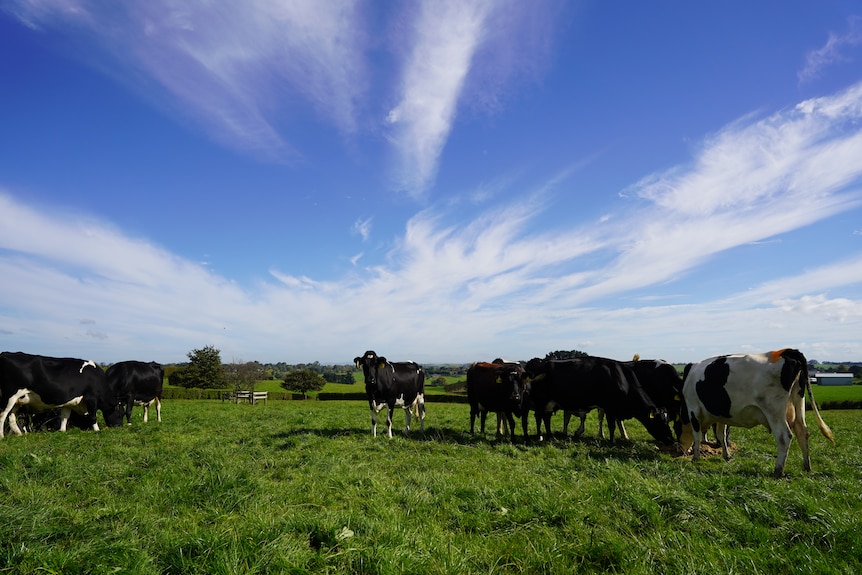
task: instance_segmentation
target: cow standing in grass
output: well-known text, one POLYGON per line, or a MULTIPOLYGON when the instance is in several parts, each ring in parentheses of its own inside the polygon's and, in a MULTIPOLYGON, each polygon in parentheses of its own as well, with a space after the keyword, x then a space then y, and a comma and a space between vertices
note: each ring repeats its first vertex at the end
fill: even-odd
POLYGON ((0 425, 0 438, 4 437, 4 426, 8 418, 10 429, 17 435, 24 433, 17 424, 16 413, 23 405, 35 413, 60 408, 60 431, 65 431, 72 410, 81 415, 84 427, 98 431, 97 409, 101 409, 107 426, 122 425, 122 417, 118 410, 116 397, 106 382, 104 371, 93 362, 75 358, 54 358, 18 352, 2 352, 0 356, 0 425))
POLYGON ((497 412, 498 422, 497 433, 501 434, 503 429, 507 430, 513 442, 515 437, 515 429, 514 414, 520 415, 520 407, 524 371, 520 364, 513 362, 493 362, 495 363, 478 362, 471 365, 466 376, 468 401, 470 405, 470 433, 474 433, 476 415, 480 417, 480 431, 484 434, 487 412, 497 412))
POLYGON ((125 416, 127 423, 131 425, 131 416, 134 405, 143 406, 143 423, 148 422, 148 410, 151 405, 155 405, 157 421, 161 423, 161 398, 163 389, 164 371, 162 366, 156 362, 124 361, 110 366, 106 372, 106 378, 110 387, 114 390, 119 402, 121 410, 125 416))
POLYGON ((387 407, 387 436, 392 438, 392 415, 395 407, 402 407, 405 412, 405 434, 410 432, 411 410, 420 420, 420 431, 424 433, 425 404, 424 395, 424 381, 425 375, 422 367, 414 362, 390 362, 384 357, 379 356, 373 351, 369 351, 354 359, 355 366, 363 368, 366 391, 371 412, 372 436, 376 437, 378 413, 387 407))
POLYGON ((794 349, 784 349, 760 354, 744 354, 713 357, 694 364, 686 376, 683 391, 683 421, 685 425, 681 442, 684 450, 693 447, 693 461, 699 460, 701 436, 714 422, 719 424, 719 438, 725 460, 731 458, 727 446, 727 426, 752 427, 763 424, 776 438, 778 452, 773 475, 777 478, 783 475, 791 439, 795 435, 802 451, 804 471, 810 471, 809 434, 805 420, 805 391, 807 390, 821 433, 834 444, 832 432, 822 419, 813 397, 809 379, 807 361, 802 353, 794 349))
POLYGON ((655 439, 663 443, 674 444, 666 410, 655 405, 643 389, 631 368, 611 359, 588 356, 565 360, 544 360, 536 358, 529 361, 526 366, 528 381, 524 394, 525 408, 522 413, 523 423, 526 428, 527 406, 534 410, 539 440, 542 440, 541 425, 543 421, 546 433, 550 436, 550 417, 557 410, 577 412, 600 408, 605 411, 610 429, 610 442, 614 441, 614 428, 617 421, 632 418, 638 419, 655 439))

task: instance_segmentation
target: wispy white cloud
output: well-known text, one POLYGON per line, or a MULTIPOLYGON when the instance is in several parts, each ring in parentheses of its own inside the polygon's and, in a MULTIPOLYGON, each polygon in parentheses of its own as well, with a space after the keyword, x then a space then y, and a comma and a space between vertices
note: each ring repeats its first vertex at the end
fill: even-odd
POLYGON ((441 155, 461 106, 486 111, 500 110, 515 79, 538 78, 548 61, 557 15, 564 3, 552 0, 532 4, 510 0, 426 0, 387 11, 382 18, 359 0, 273 2, 256 0, 239 3, 223 0, 192 0, 180 3, 165 0, 97 6, 84 0, 10 0, 2 8, 30 27, 76 37, 88 48, 76 51, 98 69, 105 70, 162 109, 194 122, 221 145, 270 160, 294 161, 304 156, 304 150, 295 148, 291 120, 306 117, 310 109, 346 137, 380 130, 379 120, 369 126, 364 116, 379 109, 375 103, 380 94, 390 94, 383 130, 393 149, 392 181, 397 189, 419 196, 433 184, 441 155), (372 69, 381 36, 397 62, 395 69, 372 69), (400 30, 398 34, 382 34, 380 28, 388 26, 400 30), (372 93, 372 78, 382 86, 372 93), (386 22, 404 16, 395 24, 386 22))
POLYGON ((555 3, 489 2, 482 0, 424 0, 412 15, 412 35, 394 105, 386 114, 387 134, 395 149, 395 187, 418 196, 433 183, 441 154, 455 122, 459 105, 473 106, 478 104, 491 109, 499 106, 499 95, 513 74, 532 74, 545 61, 542 40, 546 43, 552 38, 553 22, 544 16, 555 10, 555 3), (475 77, 470 92, 471 101, 461 102, 471 76, 475 77))
POLYGON ((346 135, 357 131, 357 109, 367 88, 362 17, 355 0, 271 2, 264 0, 241 2, 191 0, 180 4, 166 0, 119 4, 110 9, 90 10, 91 4, 82 0, 13 0, 6 9, 33 28, 87 31, 89 42, 103 47, 102 55, 88 50, 94 66, 111 69, 122 82, 137 81, 136 87, 154 102, 162 102, 165 92, 179 105, 161 105, 195 119, 211 136, 226 146, 272 159, 287 160, 302 153, 292 147, 289 118, 307 114, 308 106, 346 135), (138 82, 128 70, 141 72, 148 80, 138 82), (152 93, 150 78, 155 80, 163 91, 152 93), (297 96, 306 104, 298 108, 297 96))
POLYGON ((819 77, 823 69, 840 62, 852 61, 853 57, 847 54, 848 49, 862 44, 862 17, 855 16, 848 19, 848 29, 842 33, 829 32, 826 42, 823 46, 808 53, 803 67, 798 73, 799 82, 803 83, 811 81, 819 77))
MULTIPOLYGON (((272 269, 272 280, 245 287, 142 239, 131 238, 111 226, 78 214, 52 212, 0 194, 0 329, 5 347, 23 348, 27 342, 52 341, 55 349, 37 349, 41 353, 73 353, 106 361, 139 358, 180 361, 187 350, 212 342, 228 357, 268 360, 348 360, 364 349, 379 349, 392 357, 409 356, 421 361, 466 361, 497 356, 524 358, 588 341, 592 352, 617 357, 664 355, 668 359, 695 359, 715 353, 795 344, 822 358, 860 357, 857 333, 862 326, 862 257, 852 256, 833 262, 826 253, 818 269, 802 270, 792 256, 783 276, 704 297, 697 294, 659 300, 651 290, 694 272, 713 278, 704 263, 722 251, 772 238, 859 207, 862 179, 862 84, 760 120, 747 117, 708 138, 689 165, 648 177, 630 188, 604 221, 573 222, 564 228, 537 227, 555 193, 568 182, 555 176, 507 205, 472 210, 468 219, 455 206, 432 206, 411 217, 388 257, 359 266, 357 257, 340 278, 325 281, 272 269)), ((781 256, 782 243, 759 246, 781 256)))
POLYGON ((369 217, 364 219, 361 218, 356 220, 354 224, 352 229, 353 233, 360 235, 363 241, 367 241, 370 236, 372 228, 372 222, 373 218, 369 217))
POLYGON ((453 122, 459 96, 472 63, 473 56, 483 37, 485 23, 493 5, 487 2, 446 0, 442 2, 428 1, 422 2, 416 14, 414 43, 410 50, 396 106, 389 111, 386 120, 391 126, 390 137, 400 153, 397 181, 398 188, 414 193, 422 192, 435 173, 438 159, 453 122))

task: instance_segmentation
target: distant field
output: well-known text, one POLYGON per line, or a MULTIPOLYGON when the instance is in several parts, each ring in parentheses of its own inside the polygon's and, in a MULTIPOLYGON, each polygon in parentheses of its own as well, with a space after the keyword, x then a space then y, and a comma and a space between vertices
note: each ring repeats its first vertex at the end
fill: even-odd
MULTIPOLYGON (((813 385, 812 389, 818 405, 826 401, 862 401, 862 385, 842 386, 833 386, 813 385)), ((364 393, 364 383, 360 374, 355 384, 343 384, 327 383, 322 391, 328 393, 364 393)), ((255 388, 258 391, 283 392, 280 380, 262 380, 256 383, 255 388)), ((428 386, 425 392, 430 395, 441 395, 445 393, 442 387, 428 386)), ((450 383, 464 378, 449 377, 450 383)))
POLYGON ((825 401, 862 401, 862 385, 836 386, 812 385, 812 391, 818 406, 825 401))

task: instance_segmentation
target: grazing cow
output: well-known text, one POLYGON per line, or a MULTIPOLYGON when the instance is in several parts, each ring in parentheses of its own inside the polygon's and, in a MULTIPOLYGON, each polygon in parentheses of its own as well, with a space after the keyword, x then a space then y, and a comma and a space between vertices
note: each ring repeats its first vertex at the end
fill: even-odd
POLYGON ((8 417, 11 431, 20 436, 23 431, 18 427, 15 414, 22 405, 37 412, 60 407, 60 431, 65 431, 70 414, 73 410, 84 417, 85 427, 98 431, 97 409, 101 409, 107 425, 112 426, 122 425, 122 416, 118 413, 116 397, 106 382, 104 371, 93 362, 79 359, 46 357, 17 352, 2 352, 0 358, 0 439, 4 436, 5 423, 8 417))
POLYGON ((512 442, 515 437, 514 413, 520 414, 521 395, 524 371, 520 364, 512 362, 498 362, 492 363, 479 362, 470 366, 466 375, 468 400, 470 404, 470 432, 474 434, 475 419, 478 414, 480 418, 480 432, 484 434, 487 412, 496 412, 498 417, 498 433, 501 433, 499 423, 503 422, 504 426, 510 433, 512 442))
MULTIPOLYGON (((675 425, 674 430, 679 418, 683 380, 674 366, 663 360, 641 360, 637 354, 633 361, 624 362, 624 365, 632 369, 644 391, 657 407, 665 410, 675 425)), ((574 436, 579 437, 584 431, 584 426, 586 411, 578 412, 580 419, 580 425, 574 436)), ((599 437, 604 439, 603 426, 604 411, 598 408, 599 432, 599 437)), ((628 439, 622 420, 616 422, 623 438, 628 439)), ((565 412, 564 417, 564 434, 567 428, 571 412, 565 412)), ((681 433, 677 430, 676 434, 678 439, 681 433)))
POLYGON ((116 363, 107 369, 106 376, 109 385, 115 393, 128 424, 131 424, 131 416, 134 405, 144 406, 143 423, 148 422, 148 414, 149 406, 155 404, 157 421, 161 423, 161 397, 163 388, 164 372, 163 367, 156 362, 125 361, 116 363))
POLYGON ((390 362, 373 351, 367 351, 363 356, 354 358, 354 362, 357 367, 362 367, 364 376, 367 395, 371 412, 372 436, 376 438, 378 413, 384 408, 388 408, 387 415, 387 436, 392 438, 392 415, 396 406, 405 409, 405 434, 410 432, 411 408, 420 420, 420 431, 424 433, 425 406, 424 401, 424 372, 421 366, 413 362, 390 362))
POLYGON ((809 381, 807 361, 802 353, 794 349, 784 349, 766 353, 717 356, 701 361, 692 367, 685 380, 683 391, 683 418, 686 428, 681 441, 684 450, 693 444, 693 461, 699 460, 701 435, 713 422, 720 425, 719 439, 725 460, 730 457, 727 447, 727 426, 750 428, 760 424, 770 430, 776 439, 778 452, 773 474, 777 478, 783 475, 790 444, 794 433, 802 451, 804 471, 810 471, 809 434, 805 420, 805 392, 806 388, 822 434, 834 443, 832 432, 822 419, 814 399, 809 381))
MULTIPOLYGON (((560 409, 576 412, 597 408, 604 409, 610 428, 610 442, 614 440, 614 427, 617 421, 632 418, 638 419, 655 439, 664 443, 673 443, 673 437, 668 424, 666 411, 656 406, 643 390, 632 369, 614 360, 589 356, 565 360, 543 360, 536 358, 527 363, 526 370, 529 379, 524 394, 525 402, 534 409, 539 436, 541 441, 541 421, 545 422, 545 430, 550 436, 550 416, 555 410, 560 409)), ((522 426, 527 427, 527 409, 522 412, 522 426)))

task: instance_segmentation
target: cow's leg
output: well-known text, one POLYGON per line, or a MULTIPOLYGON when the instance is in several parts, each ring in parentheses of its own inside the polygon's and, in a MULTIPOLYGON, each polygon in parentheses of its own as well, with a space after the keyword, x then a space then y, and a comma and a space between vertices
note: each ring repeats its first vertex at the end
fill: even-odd
POLYGON ((515 425, 514 416, 512 412, 507 411, 502 413, 504 419, 504 423, 508 423, 509 429, 508 435, 510 436, 510 440, 513 444, 515 441, 515 425))
POLYGON ((157 396, 154 400, 155 402, 156 412, 157 418, 157 422, 161 423, 161 404, 160 400, 157 396))
POLYGON ((424 434, 424 423, 426 411, 425 410, 424 395, 420 394, 419 398, 417 399, 418 403, 418 415, 420 422, 420 433, 424 434))
POLYGON ((623 439, 628 440, 629 438, 626 431, 623 420, 618 420, 617 423, 618 428, 620 432, 622 440, 623 439))
POLYGON ((67 429, 67 425, 71 412, 71 407, 62 407, 60 411, 60 431, 64 433, 67 429))
POLYGON ((22 436, 24 433, 17 423, 17 405, 9 414, 8 419, 10 430, 17 435, 22 436))
POLYGON ((146 423, 148 422, 148 415, 149 403, 144 403, 142 407, 143 407, 143 422, 146 423))
POLYGON ((509 424, 509 417, 511 417, 509 413, 505 411, 498 411, 495 413, 497 420, 497 425, 496 436, 505 436, 509 435, 509 431, 511 427, 512 436, 514 434, 514 430, 509 424))
POLYGON ((714 424, 713 429, 717 439, 722 447, 722 454, 725 461, 729 461, 731 456, 729 450, 729 436, 728 434, 729 426, 725 424, 714 424))
POLYGON ((787 457, 792 436, 790 429, 783 416, 781 422, 771 422, 771 428, 776 441, 778 450, 775 467, 773 473, 773 477, 778 478, 783 476, 787 457))
MULTIPOLYGON (((604 420, 606 415, 604 410, 600 408, 597 409, 598 423, 598 436, 601 440, 605 438, 604 433, 604 420)), ((614 425, 609 420, 608 426, 614 425)), ((611 438, 612 436, 613 430, 611 430, 611 438)))
MULTIPOLYGON (((470 432, 472 436, 475 432, 474 430, 475 426, 475 422, 477 415, 479 415, 478 409, 471 406, 470 411, 470 432)), ((480 427, 481 425, 481 415, 480 417, 480 427)))
MULTIPOLYGON (((19 399, 26 394, 19 392, 10 397, 2 413, 0 413, 0 440, 4 437, 5 424, 10 415, 17 405, 19 399)), ((10 427, 16 435, 22 435, 21 431, 16 422, 13 429, 11 421, 10 422, 10 427)))
POLYGON ((690 412, 691 431, 693 439, 692 452, 693 452, 692 461, 695 462, 699 460, 700 456, 700 444, 702 437, 702 433, 701 424, 695 413, 690 412))
POLYGON ((810 434, 806 424, 804 415, 805 407, 803 398, 795 394, 795 387, 791 391, 793 399, 788 404, 786 411, 786 421, 793 431, 802 452, 803 462, 803 469, 807 472, 811 472, 809 444, 809 438, 810 434))
POLYGON ((392 431, 393 415, 394 407, 395 407, 394 403, 387 405, 387 417, 386 421, 387 425, 387 435, 390 440, 393 436, 392 431))
POLYGON ((405 435, 410 433, 411 412, 412 406, 407 406, 404 408, 405 418, 405 435))
MULTIPOLYGON (((585 422, 587 414, 587 410, 582 410, 577 412, 580 422, 578 429, 574 432, 573 436, 576 440, 581 437, 585 431, 585 422)), ((566 412, 565 411, 564 418, 566 414, 571 412, 566 412)))
POLYGON ((372 437, 376 437, 377 435, 378 410, 372 405, 370 409, 371 413, 372 437))
MULTIPOLYGON (((610 444, 614 444, 614 438, 616 427, 616 419, 611 415, 606 413, 608 424, 609 440, 610 444)), ((601 430, 601 424, 600 427, 601 430)))
POLYGON ((525 443, 529 442, 528 426, 529 422, 529 409, 524 409, 521 415, 522 431, 525 443))

